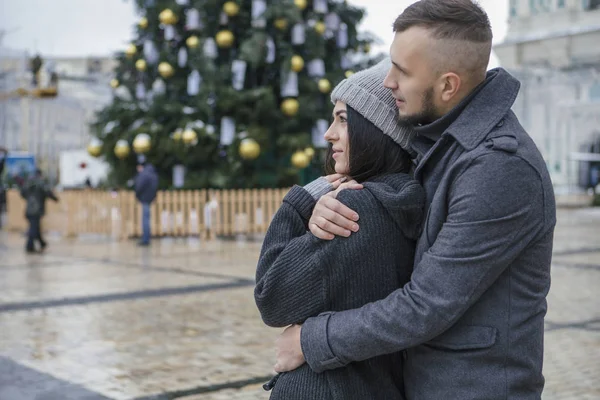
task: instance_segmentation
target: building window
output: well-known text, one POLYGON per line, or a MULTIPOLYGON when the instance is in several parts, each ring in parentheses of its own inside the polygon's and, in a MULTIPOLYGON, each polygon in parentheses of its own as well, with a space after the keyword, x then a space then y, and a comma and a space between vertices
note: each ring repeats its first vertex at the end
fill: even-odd
POLYGON ((510 17, 515 17, 518 15, 517 4, 517 0, 511 0, 510 3, 510 17))
POLYGON ((595 101, 600 101, 600 82, 596 82, 590 87, 589 92, 589 94, 590 100, 595 101))
POLYGON ((584 10, 592 10, 600 8, 600 0, 583 0, 583 6, 584 10))
POLYGON ((565 0, 558 0, 557 3, 557 7, 558 9, 565 8, 565 0))
POLYGON ((537 0, 529 0, 530 15, 534 15, 537 14, 537 0))

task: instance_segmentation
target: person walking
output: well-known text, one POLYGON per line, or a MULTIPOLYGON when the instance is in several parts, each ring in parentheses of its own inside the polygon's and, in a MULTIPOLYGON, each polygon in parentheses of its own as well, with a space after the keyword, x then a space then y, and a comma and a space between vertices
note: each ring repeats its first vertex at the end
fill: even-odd
POLYGON ((147 246, 150 244, 151 232, 151 226, 150 222, 151 216, 151 205, 156 197, 158 186, 158 176, 155 169, 152 165, 145 162, 140 162, 137 166, 138 173, 135 179, 134 188, 137 200, 142 204, 142 237, 139 243, 140 246, 147 246))
POLYGON ((45 204, 47 197, 57 202, 59 201, 50 188, 48 188, 44 180, 41 170, 36 169, 34 176, 25 181, 21 189, 21 196, 26 200, 26 205, 25 216, 29 222, 29 226, 26 245, 25 249, 27 253, 33 253, 36 251, 35 242, 39 242, 42 252, 47 246, 47 242, 43 239, 41 231, 41 220, 45 213, 45 204))

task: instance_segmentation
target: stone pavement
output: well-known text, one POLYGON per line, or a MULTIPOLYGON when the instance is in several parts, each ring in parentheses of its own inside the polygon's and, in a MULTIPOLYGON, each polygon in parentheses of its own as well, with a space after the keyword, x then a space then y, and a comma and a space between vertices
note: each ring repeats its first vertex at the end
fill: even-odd
MULTIPOLYGON (((137 248, 132 242, 118 243, 92 237, 69 241, 54 238, 46 255, 24 255, 22 237, 0 232, 0 400, 111 399, 160 400, 164 399, 209 400, 268 399, 260 385, 270 377, 274 358, 273 343, 279 331, 263 326, 254 304, 252 292, 255 264, 261 244, 238 242, 202 242, 184 239, 166 239, 154 242, 152 248, 137 248)), ((600 398, 600 254, 600 209, 560 210, 547 321, 545 374, 547 382, 544 400, 591 400, 600 398)))

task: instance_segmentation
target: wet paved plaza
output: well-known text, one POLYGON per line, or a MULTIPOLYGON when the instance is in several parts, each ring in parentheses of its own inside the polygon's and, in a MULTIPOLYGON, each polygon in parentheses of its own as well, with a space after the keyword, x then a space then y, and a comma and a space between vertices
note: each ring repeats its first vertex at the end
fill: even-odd
MULTIPOLYGON (((23 237, 0 231, 0 400, 117 399, 155 400, 170 399, 268 399, 260 385, 270 377, 274 358, 273 343, 279 331, 263 326, 253 300, 254 271, 261 244, 249 242, 202 242, 184 239, 154 241, 152 248, 138 248, 131 242, 113 242, 96 238, 80 238, 75 241, 50 239, 50 249, 43 255, 26 255, 23 251, 23 237)), ((547 322, 545 367, 546 385, 544 400, 600 400, 600 221, 600 209, 574 209, 559 211, 559 223, 555 237, 555 252, 547 322)))

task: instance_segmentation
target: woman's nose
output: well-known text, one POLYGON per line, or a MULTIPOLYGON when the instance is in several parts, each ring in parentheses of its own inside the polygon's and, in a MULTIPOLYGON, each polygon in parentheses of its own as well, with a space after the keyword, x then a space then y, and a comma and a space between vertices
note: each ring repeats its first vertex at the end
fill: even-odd
POLYGON ((331 125, 327 131, 326 131, 324 135, 324 139, 329 142, 334 141, 336 136, 334 130, 332 126, 331 125))

